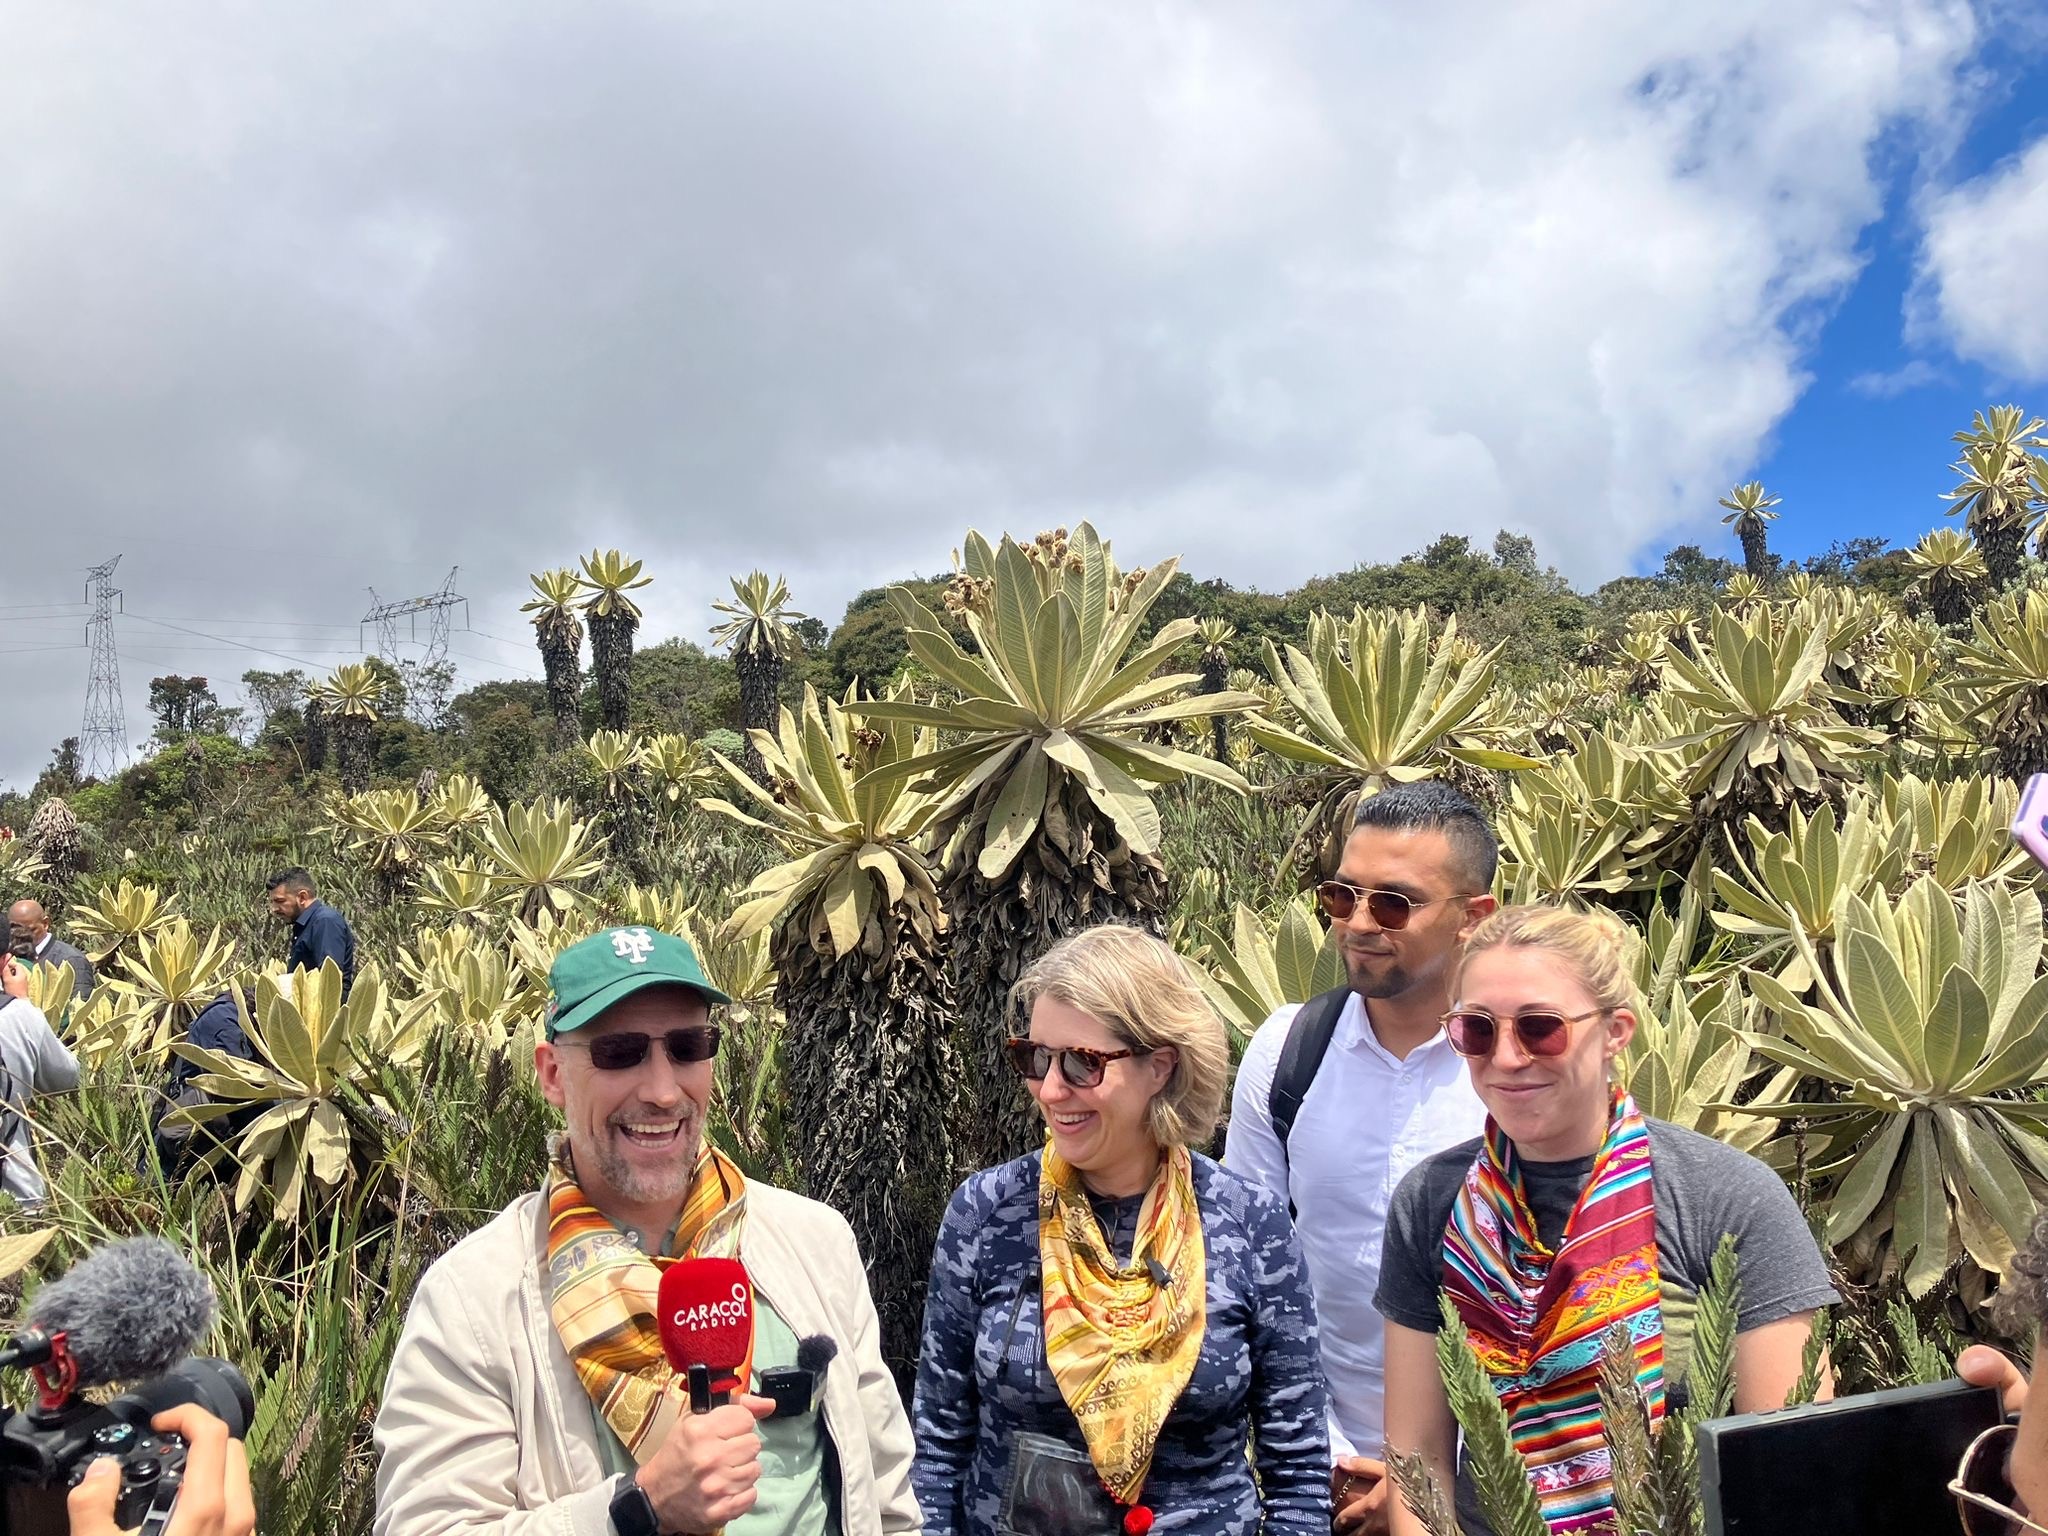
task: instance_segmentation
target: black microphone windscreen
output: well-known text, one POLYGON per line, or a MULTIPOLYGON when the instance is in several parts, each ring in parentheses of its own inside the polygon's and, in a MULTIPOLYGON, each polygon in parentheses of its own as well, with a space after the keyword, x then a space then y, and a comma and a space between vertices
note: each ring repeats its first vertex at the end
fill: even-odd
POLYGON ((63 1331, 78 1368, 80 1388, 159 1375, 192 1352, 213 1325, 218 1307, 212 1285, 176 1247, 159 1237, 132 1237, 99 1248, 37 1292, 27 1309, 26 1322, 53 1332, 63 1331))
POLYGON ((798 1341, 796 1362, 797 1368, 820 1376, 837 1353, 838 1346, 832 1337, 820 1334, 805 1337, 798 1341))

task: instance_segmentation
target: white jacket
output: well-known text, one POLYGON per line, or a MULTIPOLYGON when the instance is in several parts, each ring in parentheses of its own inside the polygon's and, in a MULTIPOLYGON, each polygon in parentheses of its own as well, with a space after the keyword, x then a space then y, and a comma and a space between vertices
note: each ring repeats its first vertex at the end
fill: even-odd
MULTIPOLYGON (((379 1455, 374 1536, 610 1536, 609 1511, 613 1487, 598 1450, 593 1406, 553 1328, 541 1280, 546 1238, 546 1205, 538 1191, 521 1198, 434 1263, 417 1288, 394 1357, 373 1432, 379 1455)), ((828 1333, 841 1348, 826 1374, 823 1415, 838 1461, 842 1536, 889 1536, 921 1529, 921 1516, 907 1478, 914 1444, 907 1414, 879 1351, 878 1323, 857 1244, 845 1219, 825 1205, 752 1181, 740 1253, 758 1291, 798 1337, 828 1333)))

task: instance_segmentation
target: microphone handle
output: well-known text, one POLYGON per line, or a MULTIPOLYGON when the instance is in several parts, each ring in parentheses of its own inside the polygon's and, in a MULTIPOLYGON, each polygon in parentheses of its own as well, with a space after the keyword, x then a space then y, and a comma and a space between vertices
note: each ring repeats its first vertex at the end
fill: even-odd
POLYGON ((730 1401, 730 1392, 726 1390, 712 1391, 710 1366, 699 1362, 688 1368, 688 1380, 691 1411, 696 1414, 708 1413, 715 1407, 722 1406, 730 1401))

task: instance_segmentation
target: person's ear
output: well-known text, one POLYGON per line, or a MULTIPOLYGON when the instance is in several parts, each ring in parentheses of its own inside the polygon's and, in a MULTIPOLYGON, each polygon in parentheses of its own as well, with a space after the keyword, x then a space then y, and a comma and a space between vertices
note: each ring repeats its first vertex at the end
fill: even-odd
POLYGON ((1464 906, 1464 915, 1457 936, 1460 944, 1468 940, 1479 924, 1497 909, 1498 901, 1491 893, 1468 897, 1464 906))
POLYGON ((1629 1008, 1617 1008, 1609 1014, 1607 1028, 1607 1048, 1605 1053, 1609 1061, 1617 1058, 1624 1052, 1632 1041, 1638 1026, 1637 1016, 1629 1008))
POLYGON ((1166 1046, 1155 1049, 1147 1059, 1152 1069, 1154 1094, 1163 1089, 1171 1079, 1179 1061, 1178 1047, 1166 1046))
POLYGON ((563 1063, 559 1051, 553 1044, 543 1040, 535 1043, 535 1070, 543 1096, 551 1105, 559 1109, 565 1107, 565 1096, 563 1086, 563 1063))

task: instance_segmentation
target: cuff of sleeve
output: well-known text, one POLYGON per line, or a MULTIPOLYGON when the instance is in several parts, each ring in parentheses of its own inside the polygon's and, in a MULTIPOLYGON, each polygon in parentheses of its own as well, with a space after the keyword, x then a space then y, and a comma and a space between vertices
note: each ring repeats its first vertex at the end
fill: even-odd
POLYGON ((610 1505, 616 1486, 616 1477, 608 1476, 595 1487, 584 1490, 558 1501, 554 1506, 563 1516, 561 1527, 562 1536, 616 1536, 610 1520, 610 1505))

